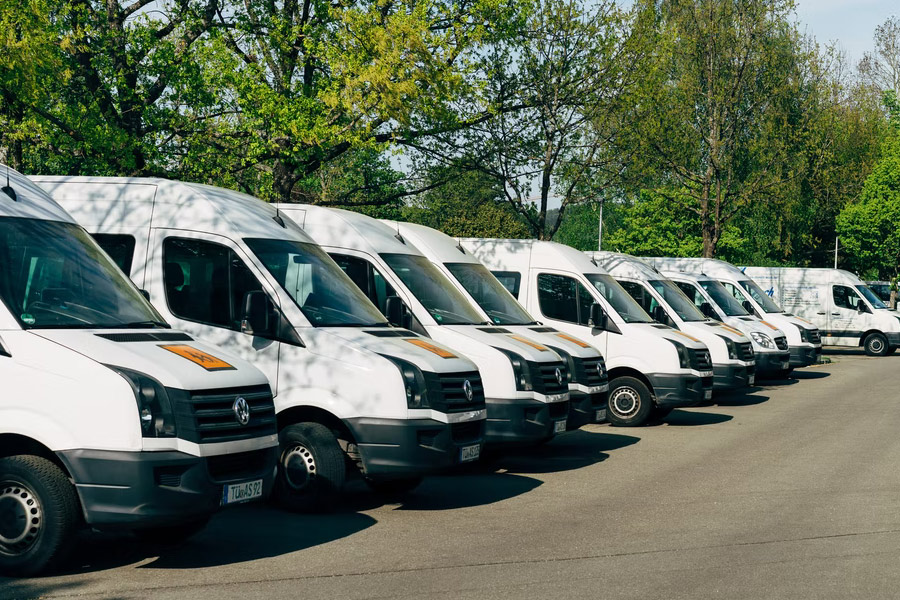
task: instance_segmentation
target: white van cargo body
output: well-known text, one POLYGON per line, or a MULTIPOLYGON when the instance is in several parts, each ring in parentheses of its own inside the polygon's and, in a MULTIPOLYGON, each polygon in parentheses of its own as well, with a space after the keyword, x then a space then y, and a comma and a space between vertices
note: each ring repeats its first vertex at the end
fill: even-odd
POLYGON ((694 405, 711 397, 713 381, 712 365, 708 349, 699 341, 667 326, 655 323, 609 274, 581 252, 558 243, 531 240, 462 239, 461 245, 487 266, 528 311, 545 323, 595 346, 603 353, 609 373, 608 420, 616 425, 637 426, 652 418, 662 418, 676 407, 694 405))
POLYGON ((750 314, 782 330, 785 334, 789 347, 791 367, 803 367, 818 363, 822 344, 819 330, 809 321, 786 312, 748 276, 739 268, 729 263, 717 259, 699 258, 647 258, 646 260, 658 268, 703 275, 716 279, 733 295, 750 314))
POLYGON ((483 318, 510 333, 532 339, 542 345, 549 347, 566 360, 568 371, 569 406, 568 429, 576 429, 585 424, 605 421, 608 381, 603 358, 599 351, 585 342, 553 328, 539 324, 517 301, 489 270, 455 240, 440 231, 421 225, 383 221, 426 256, 482 314, 483 318))
POLYGON ((278 215, 275 208, 251 196, 224 189, 157 179, 35 178, 109 248, 131 266, 131 277, 146 290, 165 317, 192 333, 227 348, 260 367, 274 388, 281 448, 279 475, 275 487, 275 499, 288 508, 299 510, 322 508, 341 490, 347 474, 346 464, 355 464, 371 487, 395 491, 413 488, 424 474, 480 457, 485 413, 480 375, 472 361, 407 331, 390 327, 380 313, 319 247, 291 221, 278 215))
POLYGON ((710 351, 714 375, 714 389, 734 389, 754 385, 755 371, 754 351, 750 339, 739 331, 704 315, 676 284, 639 258, 625 254, 595 251, 586 253, 611 274, 622 287, 656 320, 694 337, 705 344, 710 351))
POLYGON ((900 318, 892 311, 855 275, 845 270, 822 268, 789 268, 745 267, 744 272, 761 286, 777 303, 793 313, 812 322, 822 330, 822 343, 826 345, 863 347, 868 355, 879 356, 894 353, 900 344, 900 318))
POLYGON ((754 351, 756 366, 756 374, 761 377, 770 376, 786 376, 790 371, 790 355, 785 335, 781 330, 768 323, 751 316, 719 281, 703 275, 695 275, 674 271, 662 270, 662 274, 671 279, 700 310, 704 314, 740 331, 750 338, 754 351))
POLYGON ((482 374, 487 412, 485 439, 486 444, 528 444, 540 442, 567 430, 568 396, 566 364, 556 353, 526 337, 505 333, 503 328, 495 327, 412 245, 394 230, 372 217, 347 211, 307 205, 278 205, 320 244, 393 323, 408 325, 414 330, 450 347, 474 361, 482 374))
POLYGON ((0 572, 26 576, 60 565, 80 525, 101 529, 129 529, 151 538, 174 540, 195 533, 220 506, 265 497, 274 481, 277 446, 275 414, 270 386, 262 373, 239 358, 172 329, 72 217, 25 177, 10 171, 10 184, 0 191, 0 572))

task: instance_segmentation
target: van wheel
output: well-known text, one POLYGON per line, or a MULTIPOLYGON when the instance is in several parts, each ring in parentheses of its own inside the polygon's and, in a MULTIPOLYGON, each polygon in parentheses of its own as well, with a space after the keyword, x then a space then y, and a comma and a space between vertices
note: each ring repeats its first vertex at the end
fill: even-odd
POLYGON ((157 544, 178 544, 198 533, 205 528, 209 520, 209 517, 205 517, 182 524, 144 529, 134 530, 133 534, 142 541, 157 544))
POLYGON ((346 478, 346 467, 345 458, 334 434, 326 427, 317 423, 298 423, 284 428, 279 434, 280 446, 280 458, 274 496, 275 501, 285 509, 300 512, 320 511, 328 507, 341 491, 346 478))
POLYGON ((54 463, 42 457, 27 455, 20 455, 0 459, 0 573, 16 576, 30 576, 56 568, 65 560, 81 523, 79 504, 75 489, 64 472, 54 463))
POLYGON ((870 356, 883 356, 887 354, 888 350, 888 345, 886 337, 880 333, 873 333, 866 337, 864 344, 865 353, 870 356))
POLYGON ((391 497, 397 497, 405 495, 411 492, 421 484, 423 477, 419 476, 399 479, 383 480, 374 480, 369 478, 365 478, 365 482, 372 491, 380 495, 391 497))
POLYGON ((651 392, 643 382, 633 377, 623 376, 615 379, 611 382, 607 402, 608 407, 607 418, 612 425, 630 427, 642 425, 648 420, 652 406, 651 392))

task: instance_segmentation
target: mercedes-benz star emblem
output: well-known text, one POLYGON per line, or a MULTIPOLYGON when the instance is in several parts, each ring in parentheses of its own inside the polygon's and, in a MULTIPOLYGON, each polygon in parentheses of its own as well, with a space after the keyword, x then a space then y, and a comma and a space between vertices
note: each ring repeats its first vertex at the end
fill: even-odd
POLYGON ((247 425, 250 421, 250 406, 247 400, 242 397, 238 397, 235 401, 232 407, 236 420, 242 425, 247 425))
POLYGON ((470 403, 473 399, 474 394, 471 382, 468 380, 464 380, 462 387, 464 392, 467 399, 470 403))
POLYGON ((562 372, 558 367, 555 371, 555 374, 557 382, 561 385, 563 384, 564 378, 562 372))

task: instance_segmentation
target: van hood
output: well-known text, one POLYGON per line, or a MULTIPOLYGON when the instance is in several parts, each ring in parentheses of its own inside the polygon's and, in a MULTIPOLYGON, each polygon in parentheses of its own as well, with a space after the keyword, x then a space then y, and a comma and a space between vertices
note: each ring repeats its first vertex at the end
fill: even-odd
POLYGON ((315 330, 354 345, 357 349, 381 355, 387 355, 407 361, 426 371, 442 373, 473 371, 477 370, 476 365, 459 352, 408 330, 390 327, 370 328, 344 327, 322 327, 315 330))
POLYGON ((815 324, 801 317, 791 314, 785 313, 781 313, 779 316, 784 319, 788 322, 797 326, 804 329, 813 330, 817 330, 818 328, 815 324))
POLYGON ((745 343, 750 342, 750 339, 740 331, 726 324, 715 321, 710 321, 706 322, 696 322, 692 324, 699 328, 707 329, 714 334, 728 338, 737 343, 745 343))
POLYGON ((590 359, 600 357, 601 353, 598 349, 587 342, 548 326, 540 325, 527 326, 523 325, 503 327, 516 335, 531 339, 539 344, 562 350, 574 357, 590 359))
POLYGON ((689 348, 698 349, 707 349, 707 345, 689 334, 658 323, 631 323, 630 326, 635 327, 663 338, 683 345, 689 348))
POLYGON ((249 363, 219 348, 199 341, 183 332, 162 329, 144 330, 127 329, 123 330, 98 329, 54 330, 33 329, 28 332, 65 347, 101 364, 137 371, 155 379, 165 387, 187 390, 214 389, 269 384, 264 374, 249 363))
POLYGON ((737 329, 739 329, 743 332, 758 332, 763 333, 773 338, 782 337, 786 337, 786 334, 780 329, 770 322, 764 320, 760 320, 753 317, 746 318, 734 317, 728 317, 726 324, 737 329))
POLYGON ((529 361, 541 363, 562 361, 561 357, 545 345, 533 338, 531 334, 517 333, 506 327, 495 326, 441 325, 442 330, 452 332, 491 347, 516 353, 529 361))

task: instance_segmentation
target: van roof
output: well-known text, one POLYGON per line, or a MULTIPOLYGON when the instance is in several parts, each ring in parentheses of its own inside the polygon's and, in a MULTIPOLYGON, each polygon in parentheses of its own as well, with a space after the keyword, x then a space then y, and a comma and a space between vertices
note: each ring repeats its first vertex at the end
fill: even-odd
POLYGON ((567 270, 571 272, 582 273, 608 274, 606 270, 582 252, 573 248, 556 242, 539 240, 472 238, 461 238, 461 242, 464 247, 470 250, 487 266, 497 271, 501 262, 507 263, 508 268, 514 265, 519 269, 536 268, 567 270))
POLYGON ((713 280, 715 279, 705 274, 691 273, 686 273, 681 271, 662 269, 660 272, 667 278, 674 280, 679 280, 696 282, 703 281, 713 280))
POLYGON ((604 251, 593 251, 584 253, 594 259, 602 267, 615 277, 623 277, 641 280, 658 280, 665 277, 654 267, 646 263, 639 258, 631 255, 620 253, 604 251))
POLYGON ((431 260, 442 264, 455 263, 481 264, 479 260, 470 252, 459 246, 457 239, 449 236, 440 231, 423 225, 384 220, 382 221, 393 231, 399 230, 400 234, 431 260))
POLYGON ((730 263, 719 259, 707 258, 685 257, 649 257, 645 260, 658 267, 690 273, 700 273, 712 277, 730 277, 747 279, 747 277, 741 269, 730 263))
POLYGON ((244 193, 214 186, 156 178, 94 177, 51 177, 39 176, 32 179, 65 204, 82 223, 94 229, 128 222, 136 226, 145 226, 150 223, 151 212, 153 227, 206 231, 223 234, 230 232, 237 237, 289 238, 304 242, 313 242, 309 236, 288 219, 280 219, 284 226, 279 223, 276 209, 270 204, 244 193))
POLYGON ((16 198, 15 202, 8 194, 0 192, 0 216, 49 220, 71 223, 75 223, 75 219, 68 213, 44 191, 25 176, 3 164, 0 164, 0 187, 7 187, 6 178, 9 177, 9 186, 14 191, 16 198))
POLYGON ((373 255, 388 253, 421 255, 420 251, 411 244, 397 238, 398 230, 368 215, 340 209, 306 204, 291 204, 279 203, 275 205, 282 210, 302 228, 309 233, 318 244, 329 247, 353 249, 365 251, 373 255), (348 237, 348 229, 357 234, 355 238, 348 237), (351 246, 347 242, 350 238, 355 241, 351 246))
POLYGON ((851 285, 865 285, 857 275, 843 269, 823 268, 779 267, 744 267, 746 275, 755 279, 770 273, 778 276, 783 280, 790 278, 800 283, 845 283, 851 285))

